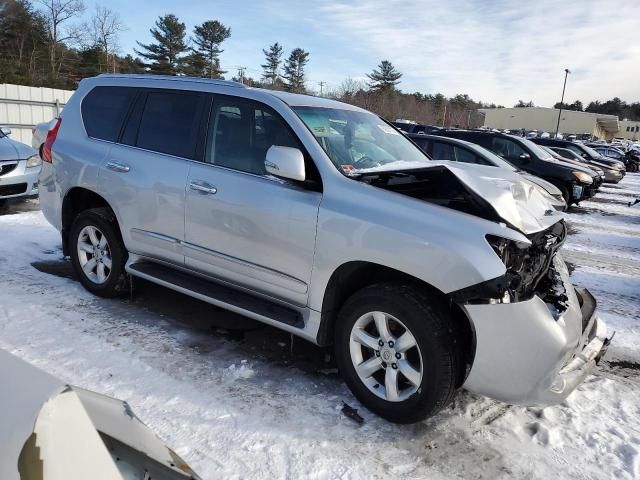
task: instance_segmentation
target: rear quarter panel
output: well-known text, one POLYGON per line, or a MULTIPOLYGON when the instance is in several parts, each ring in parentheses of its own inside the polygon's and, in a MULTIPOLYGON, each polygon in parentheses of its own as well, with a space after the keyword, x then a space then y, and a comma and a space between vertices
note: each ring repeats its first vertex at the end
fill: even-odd
POLYGON ((43 166, 40 176, 40 202, 43 213, 49 222, 60 231, 62 227, 61 213, 64 199, 69 190, 74 187, 81 187, 96 192, 97 183, 100 167, 113 144, 109 142, 89 138, 83 124, 80 109, 82 100, 91 88, 87 82, 81 82, 79 88, 72 96, 60 116, 62 120, 57 136, 52 149, 52 163, 43 162, 43 166))

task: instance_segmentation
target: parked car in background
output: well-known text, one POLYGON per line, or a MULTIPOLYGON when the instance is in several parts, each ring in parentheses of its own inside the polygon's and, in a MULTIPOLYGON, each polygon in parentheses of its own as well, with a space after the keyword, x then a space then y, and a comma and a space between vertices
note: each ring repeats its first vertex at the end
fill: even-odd
POLYGON ((38 195, 38 176, 40 172, 42 162, 36 151, 27 145, 10 138, 11 130, 3 126, 0 130, 0 201, 10 198, 33 196, 38 195))
POLYGON ((400 130, 406 133, 421 134, 428 134, 435 133, 443 128, 431 125, 403 122, 396 121, 391 123, 400 130))
POLYGON ((617 183, 624 178, 626 169, 624 163, 616 160, 605 157, 599 153, 582 143, 555 139, 535 139, 532 141, 539 145, 544 145, 550 147, 554 147, 565 148, 573 151, 582 157, 590 163, 593 162, 608 165, 608 167, 605 171, 605 182, 610 183, 617 183))
POLYGON ((611 165, 593 160, 589 160, 572 150, 566 148, 556 147, 548 147, 562 157, 566 159, 576 161, 584 164, 590 168, 599 169, 603 172, 604 178, 603 182, 610 183, 617 183, 619 180, 621 175, 619 169, 612 169, 611 165))
POLYGON ((458 139, 440 136, 408 134, 411 139, 433 159, 438 160, 445 160, 498 167, 508 171, 521 174, 524 178, 535 185, 557 210, 566 210, 567 206, 560 190, 548 181, 524 171, 516 168, 501 157, 486 149, 476 144, 458 139))
POLYGON ((632 151, 626 152, 619 148, 611 145, 591 144, 586 145, 597 152, 606 157, 623 162, 627 171, 632 172, 637 172, 639 165, 640 155, 632 151))
POLYGON ((596 301, 588 291, 574 288, 559 251, 568 233, 563 218, 530 183, 477 173, 496 168, 434 161, 395 128, 369 111, 328 99, 253 88, 219 80, 138 75, 103 75, 82 81, 45 138, 40 200, 45 217, 61 232, 64 254, 69 256, 82 285, 94 294, 109 297, 124 293, 129 273, 263 322, 320 345, 333 345, 340 372, 356 397, 371 410, 393 422, 417 422, 446 406, 460 387, 514 404, 561 403, 593 368, 607 349, 606 327, 596 313, 596 301))
POLYGON ((567 163, 571 164, 588 169, 594 180, 591 187, 596 193, 604 181, 605 178, 604 171, 595 165, 571 159, 566 158, 561 155, 549 147, 540 145, 542 146, 539 147, 548 152, 551 156, 557 160, 567 163))
POLYGON ((563 197, 568 205, 576 204, 596 193, 592 190, 593 180, 591 172, 583 167, 579 167, 553 159, 549 153, 539 148, 535 143, 525 138, 500 133, 457 130, 445 130, 437 134, 443 136, 462 139, 479 145, 502 157, 515 167, 521 169, 550 182, 562 192, 563 197))

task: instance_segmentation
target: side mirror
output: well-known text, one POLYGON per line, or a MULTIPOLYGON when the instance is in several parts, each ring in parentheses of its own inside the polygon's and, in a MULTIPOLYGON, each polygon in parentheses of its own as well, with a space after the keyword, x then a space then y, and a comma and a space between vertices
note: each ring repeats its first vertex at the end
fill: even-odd
POLYGON ((10 128, 8 127, 0 127, 0 131, 6 136, 12 135, 11 134, 12 132, 10 128))
POLYGON ((305 181, 305 165, 303 153, 299 149, 295 148, 272 145, 266 153, 265 166, 266 170, 269 174, 283 178, 299 181, 305 181))
POLYGON ((523 153, 519 155, 519 158, 525 162, 525 163, 529 161, 531 158, 529 154, 527 153, 523 153))

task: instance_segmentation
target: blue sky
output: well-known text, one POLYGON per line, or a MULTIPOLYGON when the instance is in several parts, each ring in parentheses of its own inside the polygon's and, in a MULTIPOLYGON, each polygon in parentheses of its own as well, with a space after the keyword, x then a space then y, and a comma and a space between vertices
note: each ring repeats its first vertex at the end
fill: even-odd
MULTIPOLYGON (((246 66, 248 76, 259 78, 263 61, 262 49, 276 41, 284 45, 286 53, 297 46, 309 51, 308 87, 318 90, 318 81, 325 81, 334 90, 348 77, 361 81, 383 59, 388 59, 404 74, 400 88, 409 92, 456 94, 465 92, 475 99, 511 106, 519 99, 533 100, 536 105, 549 106, 559 100, 565 67, 571 70, 565 99, 587 101, 618 96, 628 101, 640 101, 640 43, 636 36, 640 21, 640 2, 636 0, 618 2, 599 0, 540 0, 533 2, 498 0, 357 0, 347 1, 235 0, 191 0, 187 1, 151 0, 112 0, 98 2, 119 13, 128 30, 121 35, 122 53, 132 52, 136 40, 150 42, 149 29, 161 14, 174 13, 192 30, 194 25, 209 19, 217 19, 232 28, 232 36, 223 45, 222 66, 233 74, 237 65, 246 66)), ((93 10, 96 0, 86 0, 87 17, 93 10)))

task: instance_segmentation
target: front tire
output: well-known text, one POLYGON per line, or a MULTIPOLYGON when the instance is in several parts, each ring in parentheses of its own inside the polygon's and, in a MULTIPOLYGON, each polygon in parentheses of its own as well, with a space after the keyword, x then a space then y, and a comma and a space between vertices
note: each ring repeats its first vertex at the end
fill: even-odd
POLYGON ((116 218, 111 209, 107 208, 96 208, 81 212, 72 224, 68 247, 74 269, 84 287, 93 294, 107 298, 119 296, 127 290, 127 277, 124 267, 128 255, 122 241, 116 218))
POLYGON ((452 400, 456 390, 460 354, 453 328, 453 320, 446 306, 435 296, 408 284, 394 283, 381 283, 364 288, 349 298, 339 313, 335 333, 335 350, 338 366, 345 381, 353 393, 363 405, 383 418, 396 423, 414 423, 436 414, 452 400))

